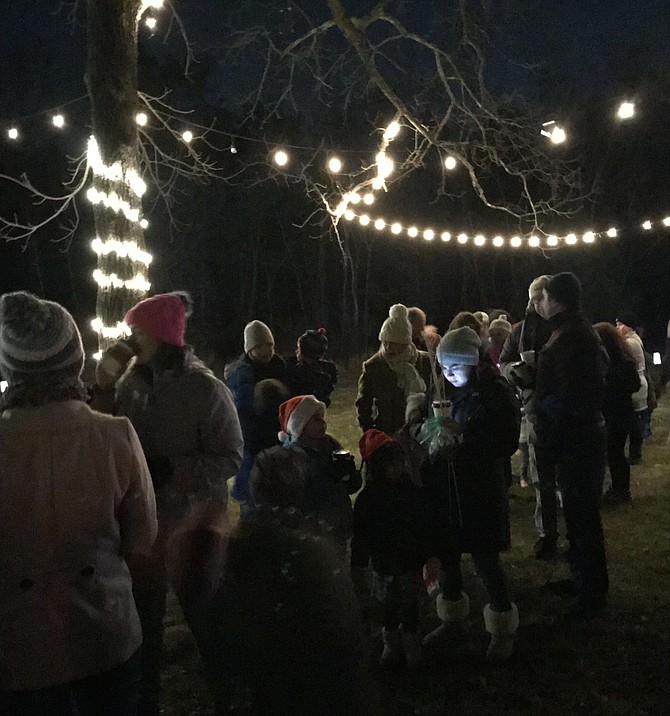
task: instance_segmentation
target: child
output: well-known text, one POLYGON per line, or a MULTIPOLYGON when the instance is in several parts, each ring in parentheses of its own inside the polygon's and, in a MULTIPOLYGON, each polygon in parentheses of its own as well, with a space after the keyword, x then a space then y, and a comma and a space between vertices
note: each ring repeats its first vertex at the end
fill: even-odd
POLYGON ((351 535, 353 518, 352 504, 349 496, 360 489, 362 481, 352 456, 331 436, 326 433, 327 425, 325 418, 326 406, 312 395, 298 395, 281 404, 279 408, 279 419, 281 430, 278 436, 284 448, 303 452, 306 456, 303 494, 296 505, 306 514, 313 514, 331 525, 335 544, 341 555, 346 554, 347 542, 351 535))
POLYGON ((384 647, 379 664, 387 665, 397 660, 404 651, 407 664, 411 669, 418 665, 421 655, 417 634, 419 597, 424 587, 422 569, 429 555, 429 537, 427 525, 427 510, 422 502, 422 492, 405 472, 405 455, 401 444, 379 430, 371 429, 364 433, 359 443, 362 458, 365 464, 366 486, 356 500, 354 511, 354 530, 351 554, 351 573, 360 599, 367 599, 367 567, 371 558, 373 573, 373 593, 383 610, 383 635, 384 647))
POLYGON ((286 381, 293 395, 312 394, 328 406, 330 402, 330 396, 333 391, 338 379, 337 367, 333 361, 323 359, 329 345, 324 327, 316 330, 308 330, 298 338, 295 356, 286 359, 286 381))

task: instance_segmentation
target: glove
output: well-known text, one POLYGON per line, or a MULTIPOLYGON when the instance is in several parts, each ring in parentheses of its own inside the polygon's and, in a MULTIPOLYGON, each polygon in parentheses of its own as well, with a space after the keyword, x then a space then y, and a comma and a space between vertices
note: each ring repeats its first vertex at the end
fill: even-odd
POLYGON ((121 340, 116 342, 104 351, 96 367, 95 373, 97 385, 103 390, 112 388, 125 371, 128 364, 134 353, 132 346, 129 342, 121 340))
POLYGON ((515 386, 523 390, 531 387, 534 385, 535 377, 535 369, 527 363, 520 362, 512 365, 508 373, 510 382, 515 386))

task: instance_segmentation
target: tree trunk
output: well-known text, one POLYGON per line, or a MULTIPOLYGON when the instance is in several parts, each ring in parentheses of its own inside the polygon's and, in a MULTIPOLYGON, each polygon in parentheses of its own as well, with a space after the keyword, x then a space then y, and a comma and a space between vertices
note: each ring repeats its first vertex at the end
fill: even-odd
MULTIPOLYGON (((138 105, 137 84, 137 25, 140 0, 87 0, 88 62, 86 80, 91 102, 93 132, 102 162, 106 167, 121 166, 120 177, 100 173, 93 165, 93 189, 109 196, 114 192, 122 202, 127 202, 131 211, 141 210, 141 199, 128 182, 129 173, 139 172, 138 132, 135 120, 138 105)), ((103 243, 114 239, 123 242, 133 242, 144 251, 144 237, 138 218, 129 218, 123 211, 94 202, 94 217, 97 236, 103 243)), ((105 327, 113 327, 122 320, 125 312, 145 295, 143 289, 101 285, 99 284, 96 306, 97 317, 105 327)), ((98 270, 107 277, 114 273, 122 282, 139 275, 146 278, 147 268, 145 263, 124 255, 125 251, 112 251, 98 254, 98 270)), ((100 332, 100 345, 103 349, 113 339, 112 332, 100 332)))

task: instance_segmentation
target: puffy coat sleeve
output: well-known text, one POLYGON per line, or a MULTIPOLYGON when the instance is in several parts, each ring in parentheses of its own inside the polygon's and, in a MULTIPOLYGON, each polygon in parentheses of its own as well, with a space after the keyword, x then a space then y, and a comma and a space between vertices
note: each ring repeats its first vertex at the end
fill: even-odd
POLYGON ((128 419, 123 418, 125 430, 125 438, 130 449, 129 484, 118 508, 117 515, 121 532, 121 550, 124 555, 149 553, 155 541, 157 533, 156 502, 150 474, 139 439, 134 428, 128 419))

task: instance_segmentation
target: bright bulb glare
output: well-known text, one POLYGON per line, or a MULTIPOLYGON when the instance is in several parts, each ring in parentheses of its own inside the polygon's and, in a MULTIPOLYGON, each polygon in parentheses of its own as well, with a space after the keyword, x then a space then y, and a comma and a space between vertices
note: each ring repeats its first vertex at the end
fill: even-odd
POLYGON ((156 18, 152 17, 148 17, 145 21, 146 26, 150 29, 153 30, 156 28, 157 22, 156 18))
POLYGON ((510 244, 513 248, 517 248, 522 245, 522 241, 520 237, 519 236, 515 236, 510 239, 510 244))
POLYGON ((467 243, 468 239, 468 236, 464 233, 462 233, 458 235, 457 239, 458 243, 463 244, 467 243))
POLYGON ((369 216, 364 214, 359 217, 359 223, 363 226, 367 226, 370 222, 370 218, 369 216))
POLYGON ((147 229, 149 225, 149 224, 148 220, 144 219, 142 219, 139 223, 141 228, 143 229, 147 229))
POLYGON ((540 244, 540 239, 536 236, 531 236, 528 241, 529 246, 534 247, 538 247, 540 244))
POLYGON ((386 129, 384 133, 385 139, 390 140, 396 138, 400 130, 400 124, 396 121, 392 121, 386 129))
POLYGON ((400 234, 402 230, 402 225, 398 223, 394 223, 391 227, 391 230, 393 234, 400 234))
POLYGON ((183 138, 184 142, 189 143, 193 140, 194 136, 192 132, 189 130, 185 130, 182 135, 182 140, 183 138))
POLYGON ((140 112, 136 114, 135 119, 136 123, 140 126, 146 126, 148 122, 148 118, 147 114, 143 112, 140 112))
POLYGON ((274 155, 274 161, 278 166, 282 167, 287 165, 288 161, 288 156, 286 152, 282 150, 277 150, 274 155))
POLYGON ((582 238, 584 243, 592 243, 594 242, 596 237, 595 236, 594 232, 590 231, 586 231, 588 232, 585 232, 582 238))
POLYGON ((557 126, 551 131, 550 139, 553 144, 560 144, 565 142, 567 136, 565 130, 557 126))
POLYGON ((451 238, 451 234, 448 232, 446 231, 441 234, 441 240, 445 242, 451 241, 450 240, 451 238))
POLYGON ((629 119, 633 117, 635 113, 635 104, 632 102, 625 101, 627 102, 622 102, 617 111, 617 116, 621 119, 629 119))
POLYGON ((607 233, 607 236, 613 238, 617 237, 618 233, 616 228, 612 227, 613 228, 608 229, 606 233, 607 233))
POLYGON ((374 203, 375 199, 374 195, 370 193, 368 193, 364 195, 363 200, 366 205, 371 205, 374 203))
POLYGON ((383 179, 379 177, 375 177, 372 182, 372 188, 376 191, 378 191, 382 189, 384 185, 384 183, 383 179))
POLYGON ((482 235, 479 235, 475 236, 474 241, 475 245, 479 246, 483 246, 486 242, 486 238, 482 235))
POLYGON ((642 228, 646 230, 651 230, 652 226, 652 225, 651 221, 647 220, 642 224, 642 228))
POLYGON ((8 137, 13 140, 14 140, 18 139, 19 133, 17 129, 15 128, 10 128, 8 131, 8 137))
POLYGON ((328 162, 328 168, 330 172, 335 173, 339 173, 341 170, 343 165, 340 159, 336 157, 332 157, 328 162))
POLYGON ((54 126, 58 128, 62 128, 65 124, 65 120, 62 114, 57 114, 52 117, 52 122, 54 126))
POLYGON ((496 247, 501 247, 504 245, 504 241, 503 237, 499 236, 495 236, 493 240, 493 245, 496 247))
POLYGON ((664 226, 669 227, 670 227, 670 217, 665 217, 663 220, 663 222, 664 226))
POLYGON ((433 240, 435 236, 435 232, 434 231, 430 229, 426 229, 423 233, 423 238, 426 240, 433 240))
POLYGON ((361 199, 360 195, 356 192, 352 192, 349 197, 349 200, 354 204, 358 204, 361 200, 361 199))
POLYGON ((456 159, 452 156, 447 156, 444 161, 444 165, 446 169, 450 171, 455 169, 457 165, 457 163, 456 159))
POLYGON ((415 227, 410 227, 407 231, 408 237, 409 235, 412 239, 418 236, 418 229, 415 227))
POLYGON ((577 241, 577 236, 573 233, 571 233, 565 236, 565 243, 569 245, 574 245, 577 241))
POLYGON ((375 220, 374 225, 375 229, 379 230, 380 231, 384 229, 386 225, 386 223, 383 219, 379 218, 375 220))
POLYGON ((547 239, 547 245, 552 246, 557 246, 558 244, 558 237, 555 235, 549 235, 547 239))
POLYGON ((355 218, 355 214, 352 209, 347 209, 344 214, 344 218, 349 221, 353 220, 355 218))

